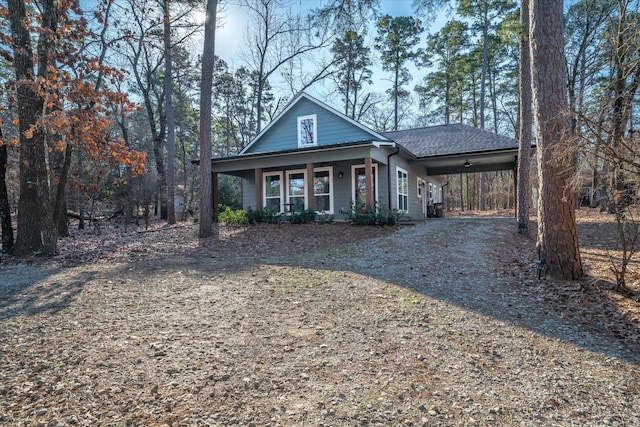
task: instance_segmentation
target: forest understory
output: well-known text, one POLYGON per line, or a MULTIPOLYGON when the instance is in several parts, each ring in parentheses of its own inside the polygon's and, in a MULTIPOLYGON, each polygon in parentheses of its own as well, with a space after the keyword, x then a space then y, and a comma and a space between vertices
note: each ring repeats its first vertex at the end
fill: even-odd
POLYGON ((579 210, 577 219, 586 278, 576 283, 536 277, 534 239, 518 236, 512 212, 471 213, 395 227, 369 227, 335 224, 220 226, 216 238, 198 240, 197 225, 184 223, 172 226, 154 222, 148 230, 101 223, 60 241, 60 255, 48 259, 3 257, 0 266, 0 425, 23 426, 109 425, 232 426, 400 426, 475 425, 640 426, 640 269, 635 261, 626 279, 635 294, 629 297, 615 293, 608 255, 618 245, 614 217, 591 210, 579 210))

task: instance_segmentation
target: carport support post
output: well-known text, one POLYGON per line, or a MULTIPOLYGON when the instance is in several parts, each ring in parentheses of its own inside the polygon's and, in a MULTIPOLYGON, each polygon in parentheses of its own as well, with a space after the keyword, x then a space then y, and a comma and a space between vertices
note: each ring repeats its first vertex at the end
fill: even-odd
POLYGON ((374 189, 372 161, 371 157, 367 157, 364 159, 365 167, 365 173, 366 195, 366 205, 368 206, 375 207, 375 199, 374 201, 375 196, 374 189))
POLYGON ((262 182, 262 168, 255 168, 255 197, 256 205, 255 209, 260 211, 263 207, 262 205, 263 201, 263 196, 262 191, 263 187, 262 182))
POLYGON ((212 202, 213 206, 212 207, 215 218, 217 218, 219 211, 219 189, 218 172, 211 172, 212 184, 212 202))
POLYGON ((307 189, 307 209, 314 210, 314 164, 312 163, 307 163, 306 168, 306 173, 308 182, 307 189))

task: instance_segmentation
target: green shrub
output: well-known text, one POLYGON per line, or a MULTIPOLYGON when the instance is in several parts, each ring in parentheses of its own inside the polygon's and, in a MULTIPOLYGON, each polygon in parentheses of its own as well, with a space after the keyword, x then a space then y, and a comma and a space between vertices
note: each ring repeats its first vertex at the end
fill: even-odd
POLYGON ((396 209, 388 209, 384 204, 380 202, 378 210, 376 216, 376 223, 381 226, 390 226, 397 225, 400 219, 404 216, 404 212, 400 212, 396 209))
POLYGON ((351 204, 349 212, 340 211, 341 213, 346 214, 348 220, 357 225, 373 225, 377 224, 381 226, 385 226, 396 225, 403 216, 404 214, 396 209, 390 210, 381 202, 378 203, 378 210, 374 206, 366 205, 361 200, 351 204))
POLYGON ((375 207, 369 205, 365 205, 362 201, 351 202, 350 209, 348 212, 340 211, 344 214, 347 214, 347 219, 353 223, 359 225, 374 225, 376 222, 376 214, 375 207))
POLYGON ((249 218, 245 211, 240 209, 239 210, 235 210, 228 206, 226 206, 224 210, 219 213, 218 218, 218 222, 222 223, 234 225, 249 225, 249 218))
POLYGON ((332 215, 327 214, 323 212, 317 214, 316 220, 319 224, 323 224, 332 223, 334 219, 332 215))
POLYGON ((312 209, 303 209, 303 210, 291 214, 288 219, 291 224, 304 224, 309 223, 315 221, 316 212, 312 209))
POLYGON ((280 216, 280 212, 278 207, 272 206, 256 210, 248 209, 247 214, 248 219, 250 224, 257 223, 264 223, 273 224, 278 223, 280 216))

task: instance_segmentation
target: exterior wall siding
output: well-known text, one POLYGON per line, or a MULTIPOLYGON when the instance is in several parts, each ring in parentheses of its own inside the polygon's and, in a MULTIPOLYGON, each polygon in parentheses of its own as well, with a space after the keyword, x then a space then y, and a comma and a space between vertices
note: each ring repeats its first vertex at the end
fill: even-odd
POLYGON ((254 176, 248 174, 242 177, 242 188, 243 208, 245 210, 249 208, 256 209, 256 201, 255 199, 256 195, 256 191, 255 180, 254 176))
POLYGON ((317 114, 317 145, 320 146, 337 144, 347 142, 363 141, 372 139, 372 135, 365 131, 337 116, 331 112, 306 99, 302 99, 278 121, 277 125, 271 128, 247 150, 247 153, 270 152, 282 150, 298 149, 297 117, 317 114))
POLYGON ((427 176, 427 172, 424 167, 414 166, 405 159, 399 156, 395 156, 391 158, 389 169, 390 167, 391 187, 390 185, 391 199, 391 209, 398 209, 398 180, 396 171, 398 167, 406 171, 408 175, 408 211, 405 216, 416 219, 424 217, 423 207, 424 199, 427 195, 423 193, 422 198, 417 196, 418 187, 417 178, 420 178, 428 182, 430 177, 427 176))
POLYGON ((380 203, 390 209, 389 201, 388 184, 389 181, 388 176, 388 166, 383 164, 378 163, 378 196, 376 201, 379 205, 380 203))
POLYGON ((352 162, 345 162, 337 162, 334 167, 334 201, 335 211, 334 218, 339 219, 345 219, 347 214, 341 214, 340 211, 348 212, 353 198, 351 194, 352 188, 352 173, 351 168, 352 162), (343 174, 343 179, 338 178, 341 171, 343 174))

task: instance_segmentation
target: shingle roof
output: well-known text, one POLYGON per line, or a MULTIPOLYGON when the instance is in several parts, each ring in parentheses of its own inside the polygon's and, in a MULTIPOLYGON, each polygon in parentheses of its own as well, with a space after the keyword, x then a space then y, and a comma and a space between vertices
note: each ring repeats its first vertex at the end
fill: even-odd
POLYGON ((518 140, 463 124, 451 124, 445 125, 389 132, 382 134, 399 144, 419 158, 426 157, 494 151, 518 149, 518 140))

